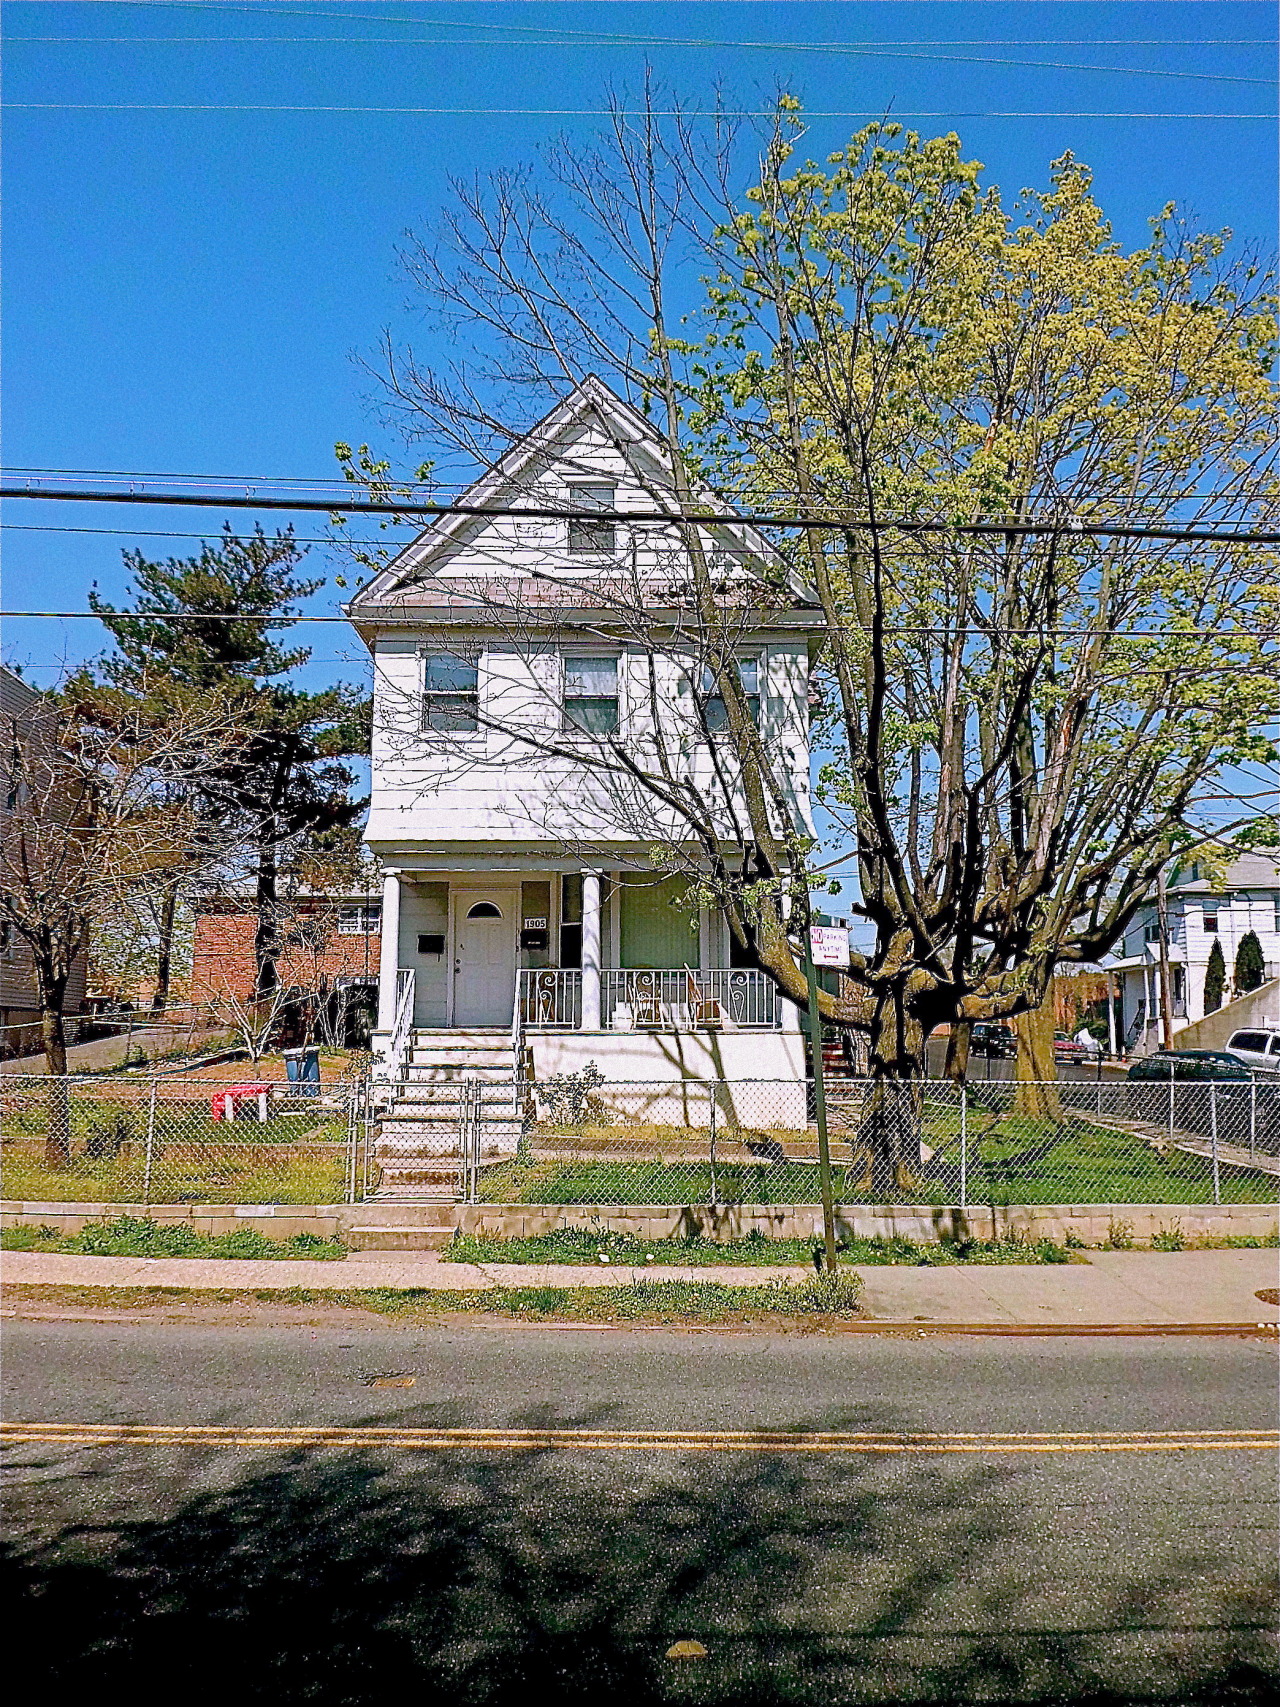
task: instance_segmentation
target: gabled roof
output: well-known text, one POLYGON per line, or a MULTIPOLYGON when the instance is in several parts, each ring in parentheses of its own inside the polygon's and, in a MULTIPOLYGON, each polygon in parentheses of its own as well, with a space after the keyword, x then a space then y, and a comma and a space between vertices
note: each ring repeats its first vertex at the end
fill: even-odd
MULTIPOLYGON (((459 496, 458 503, 471 507, 547 508, 520 483, 540 463, 555 466, 557 442, 566 442, 575 428, 594 417, 621 456, 653 494, 652 510, 669 511, 674 522, 679 519, 671 467, 664 441, 647 418, 591 373, 508 449, 506 453, 459 496)), ((438 585, 433 597, 430 587, 439 558, 447 558, 465 534, 485 524, 469 513, 435 517, 392 563, 357 594, 344 609, 355 620, 372 617, 392 599, 406 612, 419 601, 424 608, 467 601, 461 585, 438 585), (405 595, 415 584, 422 590, 418 599, 405 595)), ((783 561, 773 544, 754 527, 737 519, 735 510, 702 482, 693 488, 699 505, 724 520, 726 537, 736 554, 779 569, 783 561)), ((536 601, 549 604, 566 603, 564 588, 553 579, 536 601)), ((789 592, 798 605, 812 604, 813 596, 795 577, 788 575, 789 592)), ((577 590, 587 591, 578 575, 568 602, 578 603, 577 590)), ((579 479, 590 480, 590 469, 575 470, 579 479)))

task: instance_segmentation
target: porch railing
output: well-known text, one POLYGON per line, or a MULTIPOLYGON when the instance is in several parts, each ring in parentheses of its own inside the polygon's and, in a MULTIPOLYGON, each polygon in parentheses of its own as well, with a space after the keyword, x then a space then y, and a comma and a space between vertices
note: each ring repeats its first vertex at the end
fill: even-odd
POLYGON ((607 969, 602 974, 602 1024, 610 1030, 778 1029, 782 1017, 777 987, 762 972, 752 969, 730 968, 690 970, 682 969, 607 969))
POLYGON ((526 1028, 552 1030, 574 1030, 580 1028, 582 1011, 582 973, 575 969, 526 969, 520 971, 517 1013, 526 1028))
MULTIPOLYGON (((680 969, 604 969, 601 974, 601 1021, 603 1028, 616 1031, 729 1029, 779 1029, 781 1022, 781 1005, 776 986, 762 973, 752 969, 729 968, 696 970, 680 969)), ((523 969, 520 973, 517 1015, 524 1028, 534 1030, 577 1030, 582 1024, 582 972, 576 969, 523 969)))
POLYGON ((386 1077, 396 1082, 404 1076, 413 1039, 416 975, 413 968, 400 968, 397 972, 396 1001, 394 1018, 386 1054, 386 1077))

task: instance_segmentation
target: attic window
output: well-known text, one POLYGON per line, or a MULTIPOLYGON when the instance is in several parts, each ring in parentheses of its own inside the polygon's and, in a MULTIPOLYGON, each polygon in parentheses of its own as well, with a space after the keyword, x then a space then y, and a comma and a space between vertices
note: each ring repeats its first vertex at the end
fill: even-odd
MULTIPOLYGON (((571 517, 568 524, 568 549, 572 554, 611 554, 616 549, 616 527, 612 519, 598 521, 582 517, 571 517)), ((568 489, 568 506, 575 510, 589 510, 612 511, 616 504, 616 488, 610 484, 572 485, 568 489)))

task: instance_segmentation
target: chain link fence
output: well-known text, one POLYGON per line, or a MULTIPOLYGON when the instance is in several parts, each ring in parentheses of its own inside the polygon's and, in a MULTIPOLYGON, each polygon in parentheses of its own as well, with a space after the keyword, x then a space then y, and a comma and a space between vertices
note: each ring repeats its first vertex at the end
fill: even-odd
MULTIPOLYGON (((590 1067, 538 1083, 476 1077, 377 1086, 361 1075, 330 1085, 135 1073, 65 1078, 4 1076, 0 1081, 5 1198, 27 1202, 319 1204, 376 1199, 575 1205, 813 1204, 820 1196, 812 1085, 794 1081, 610 1081, 590 1067)), ((827 1085, 827 1109, 836 1199, 845 1205, 902 1202, 937 1206, 1123 1203, 1275 1203, 1280 1195, 1280 1081, 1209 1083, 1126 1081, 1025 1084, 995 1080, 959 1087, 947 1080, 898 1087, 842 1078, 827 1085)))
MULTIPOLYGON (((840 1079, 827 1085, 828 1124, 836 1200, 850 1205, 906 1200, 920 1205, 1271 1202, 1280 1197, 1280 1084, 1276 1082, 1173 1084, 1129 1082, 1019 1084, 995 1080, 963 1088, 944 1080, 899 1087, 840 1079)), ((527 1088, 522 1132, 510 1155, 480 1139, 480 1166, 473 1170, 477 1199, 498 1202, 682 1205, 703 1203, 808 1204, 819 1199, 817 1134, 810 1085, 765 1081, 613 1083, 588 1071, 527 1088)))
POLYGON ((0 1119, 4 1197, 9 1200, 139 1205, 184 1203, 309 1204, 342 1202, 355 1198, 368 1093, 363 1078, 332 1085, 270 1081, 244 1072, 235 1080, 130 1073, 97 1077, 0 1076, 0 1119))

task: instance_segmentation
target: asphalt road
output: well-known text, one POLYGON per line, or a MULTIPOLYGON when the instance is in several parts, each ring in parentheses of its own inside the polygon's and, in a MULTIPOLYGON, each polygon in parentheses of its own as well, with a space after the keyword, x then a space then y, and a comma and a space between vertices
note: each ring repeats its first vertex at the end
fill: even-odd
POLYGON ((310 1327, 15 1321, 6 1328, 7 1418, 101 1430, 106 1425, 221 1426, 225 1445, 176 1434, 103 1446, 54 1437, 7 1452, 9 1665, 24 1654, 46 1699, 164 1696, 180 1703, 534 1702, 1257 1701, 1274 1699, 1275 1454, 1243 1442, 1276 1426, 1275 1346, 1250 1340, 926 1340, 784 1334, 483 1327, 401 1329, 360 1324, 310 1327), (242 1431, 321 1425, 361 1431, 341 1447, 256 1442, 242 1431), (784 1430, 797 1450, 745 1450, 730 1432, 784 1430), (699 1431, 698 1438, 625 1446, 602 1431, 699 1431), (667 1648, 686 1637, 704 1645, 706 1658, 667 1659, 667 1648), (514 1430, 561 1431, 552 1444, 519 1447, 514 1430), (448 1431, 503 1430, 487 1450, 448 1431), (401 1431, 399 1447, 364 1434, 371 1426, 401 1431))

